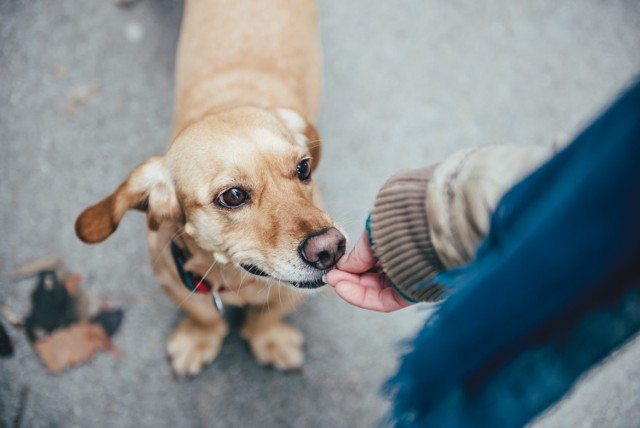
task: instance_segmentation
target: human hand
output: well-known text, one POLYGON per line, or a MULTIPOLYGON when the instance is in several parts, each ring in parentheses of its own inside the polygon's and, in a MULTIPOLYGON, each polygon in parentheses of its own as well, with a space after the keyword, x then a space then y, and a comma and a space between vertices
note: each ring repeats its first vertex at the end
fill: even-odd
POLYGON ((382 312, 392 312, 413 304, 401 296, 395 289, 387 276, 383 271, 369 244, 367 231, 365 230, 349 254, 343 256, 337 264, 337 268, 330 271, 326 274, 326 280, 329 285, 333 286, 340 297, 347 302, 355 306, 365 309, 382 312))

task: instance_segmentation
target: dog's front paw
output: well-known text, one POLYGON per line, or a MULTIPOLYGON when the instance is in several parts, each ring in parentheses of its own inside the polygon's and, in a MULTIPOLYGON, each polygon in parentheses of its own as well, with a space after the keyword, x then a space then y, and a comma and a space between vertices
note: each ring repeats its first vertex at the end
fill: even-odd
POLYGON ((188 318, 184 318, 169 339, 167 345, 167 350, 171 363, 174 374, 179 377, 188 376, 192 376, 200 373, 205 365, 213 361, 219 353, 222 342, 228 331, 227 326, 223 319, 218 320, 215 324, 206 326, 200 325, 188 318))
POLYGON ((298 370, 302 368, 304 357, 303 349, 304 339, 302 333, 290 325, 281 322, 274 324, 268 328, 249 335, 245 333, 243 334, 249 341, 253 352, 258 362, 262 364, 272 364, 277 370, 298 370))

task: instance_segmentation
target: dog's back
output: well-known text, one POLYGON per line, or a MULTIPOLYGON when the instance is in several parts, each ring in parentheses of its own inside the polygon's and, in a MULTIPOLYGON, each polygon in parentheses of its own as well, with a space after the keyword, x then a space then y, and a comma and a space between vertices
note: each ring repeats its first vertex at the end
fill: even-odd
POLYGON ((315 1, 309 0, 186 0, 176 63, 176 75, 175 104, 172 139, 186 126, 208 113, 233 106, 246 105, 269 108, 284 107, 294 109, 310 120, 314 120, 320 96, 320 64, 315 1))

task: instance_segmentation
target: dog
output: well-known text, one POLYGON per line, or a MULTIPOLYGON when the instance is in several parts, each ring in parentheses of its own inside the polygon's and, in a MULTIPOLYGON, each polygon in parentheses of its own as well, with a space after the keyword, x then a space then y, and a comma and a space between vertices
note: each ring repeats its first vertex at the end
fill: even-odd
POLYGON ((299 369, 303 363, 303 334, 282 319, 302 302, 306 293, 324 286, 323 276, 345 252, 345 238, 340 226, 324 211, 314 175, 321 153, 319 136, 313 124, 320 97, 320 61, 315 2, 311 0, 186 0, 176 62, 175 106, 169 147, 163 156, 153 157, 139 165, 111 195, 82 211, 75 224, 77 236, 86 243, 99 243, 111 235, 128 209, 146 211, 148 247, 154 273, 167 294, 186 314, 168 340, 167 350, 174 373, 179 376, 195 375, 216 358, 229 328, 219 311, 226 305, 246 306, 246 318, 240 334, 247 340, 258 362, 283 370, 299 369), (279 288, 269 293, 264 290, 272 285, 279 288))

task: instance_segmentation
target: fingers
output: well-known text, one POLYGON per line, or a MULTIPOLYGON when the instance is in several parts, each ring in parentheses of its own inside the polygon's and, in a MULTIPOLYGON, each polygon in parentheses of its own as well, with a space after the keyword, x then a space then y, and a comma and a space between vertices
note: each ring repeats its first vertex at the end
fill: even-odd
POLYGON ((384 288, 380 289, 365 287, 349 282, 344 281, 339 283, 335 286, 335 290, 340 297, 347 302, 355 306, 365 309, 381 312, 392 312, 411 305, 411 302, 407 301, 403 298, 391 287, 384 288))
POLYGON ((360 308, 382 312, 391 312, 405 307, 411 305, 411 303, 398 294, 389 281, 386 275, 382 273, 375 273, 355 274, 335 269, 327 273, 326 278, 327 282, 334 287, 337 293, 342 299, 351 304, 360 308))
POLYGON ((356 284, 363 287, 382 289, 391 286, 386 275, 383 273, 375 273, 355 274, 334 269, 334 270, 328 272, 325 277, 326 282, 330 285, 335 286, 339 283, 344 282, 348 282, 356 284))
POLYGON ((374 267, 378 261, 373 252, 370 246, 367 232, 365 229, 353 248, 348 255, 340 259, 338 263, 337 268, 344 271, 354 273, 362 273, 367 271, 374 267))
POLYGON ((333 269, 325 274, 325 282, 333 286, 337 285, 338 283, 343 281, 352 282, 358 282, 359 276, 355 274, 343 271, 337 269, 333 269))
POLYGON ((326 282, 335 287, 337 294, 345 301, 355 306, 365 309, 382 312, 390 312, 404 308, 412 304, 401 296, 391 285, 385 273, 377 273, 367 272, 379 265, 379 261, 374 255, 370 245, 366 229, 362 234, 349 254, 341 258, 336 268, 328 272, 325 278, 326 282))

